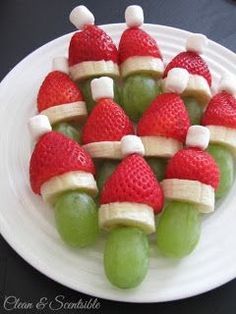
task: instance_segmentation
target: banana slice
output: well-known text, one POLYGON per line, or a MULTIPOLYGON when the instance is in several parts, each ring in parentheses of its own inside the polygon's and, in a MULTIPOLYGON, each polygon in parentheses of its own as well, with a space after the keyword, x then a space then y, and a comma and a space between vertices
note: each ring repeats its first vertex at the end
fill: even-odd
POLYGON ((41 186, 41 194, 44 200, 49 203, 53 204, 61 193, 71 190, 76 190, 78 189, 86 191, 89 194, 95 197, 98 191, 97 187, 96 182, 92 174, 87 172, 81 171, 72 171, 52 178, 46 182, 41 186))
POLYGON ((74 81, 78 81, 79 80, 94 76, 119 76, 119 69, 117 64, 112 61, 109 61, 102 60, 98 61, 85 61, 72 66, 69 69, 71 76, 74 81))
POLYGON ((40 112, 40 114, 45 115, 47 116, 50 122, 50 124, 54 124, 61 121, 75 120, 79 120, 84 121, 87 116, 87 111, 86 107, 85 102, 81 101, 76 101, 78 102, 69 103, 51 107, 40 112))
POLYGON ((140 137, 145 149, 145 156, 151 157, 152 156, 168 158, 172 157, 177 151, 183 148, 183 147, 182 143, 174 139, 160 136, 142 136, 144 137, 140 137))
POLYGON ((145 204, 136 203, 128 202, 113 202, 115 203, 104 204, 100 206, 99 211, 99 224, 102 229, 109 230, 116 227, 121 226, 129 226, 138 227, 142 229, 146 234, 150 234, 155 232, 155 222, 153 210, 151 207, 145 204))
POLYGON ((215 194, 214 189, 212 186, 204 184, 198 181, 181 179, 166 179, 161 182, 165 198, 172 200, 176 200, 190 202, 194 204, 198 210, 202 213, 209 213, 214 211, 215 201, 215 194))
POLYGON ((208 125, 207 128, 209 129, 210 133, 210 142, 222 144, 228 146, 233 152, 236 156, 236 129, 224 127, 225 126, 220 126, 208 125))
POLYGON ((120 67, 121 75, 123 77, 125 77, 133 73, 138 72, 148 72, 153 75, 159 78, 160 77, 162 76, 164 70, 164 66, 162 60, 159 58, 152 57, 148 56, 137 56, 135 57, 131 57, 126 60, 122 63, 120 67))
POLYGON ((92 158, 96 158, 113 159, 121 159, 123 158, 121 148, 121 142, 119 141, 102 141, 100 142, 96 142, 83 145, 83 148, 90 154, 92 158))
MULTIPOLYGON (((207 82, 205 78, 199 75, 195 75, 191 74, 189 76, 189 80, 186 88, 182 94, 180 95, 185 96, 192 96, 199 100, 200 104, 204 106, 208 103, 212 96, 211 91, 207 82)), ((162 82, 162 87, 163 91, 166 91, 165 83, 165 79, 163 79, 162 82)))

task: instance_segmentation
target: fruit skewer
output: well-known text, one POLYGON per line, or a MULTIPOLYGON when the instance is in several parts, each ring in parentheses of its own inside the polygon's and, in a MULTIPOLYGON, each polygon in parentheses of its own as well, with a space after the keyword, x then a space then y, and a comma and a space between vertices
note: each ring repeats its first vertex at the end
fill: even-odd
POLYGON ((218 164, 220 171, 220 183, 218 188, 216 191, 216 198, 223 198, 229 191, 233 183, 234 177, 234 163, 236 148, 236 97, 235 99, 236 91, 236 80, 234 76, 224 75, 221 80, 218 87, 218 91, 210 101, 203 116, 202 123, 204 125, 210 130, 210 144, 208 150, 218 164))
POLYGON ((122 33, 118 49, 119 57, 119 64, 121 76, 123 80, 122 101, 125 110, 133 121, 137 121, 151 102, 160 92, 160 88, 157 80, 162 77, 164 67, 160 50, 156 41, 147 33, 141 28, 144 20, 143 9, 139 6, 133 5, 127 7, 125 13, 125 18, 128 28, 122 33))
POLYGON ((145 148, 145 157, 159 180, 163 180, 168 159, 172 157, 177 151, 183 148, 187 132, 190 125, 189 117, 183 101, 178 94, 173 92, 174 93, 168 93, 162 94, 156 97, 140 119, 137 125, 137 134, 141 139, 145 148))
POLYGON ((98 168, 97 179, 99 190, 101 189, 105 180, 113 171, 122 158, 121 143, 122 137, 129 134, 134 134, 134 129, 132 123, 121 107, 113 100, 114 96, 113 89, 113 80, 108 77, 99 77, 101 78, 91 80, 91 88, 92 96, 95 102, 95 105, 90 114, 83 128, 82 140, 84 148, 96 162, 97 168, 98 168))
POLYGON ((211 89, 212 79, 210 71, 207 64, 201 56, 201 55, 206 49, 208 45, 208 40, 206 36, 201 34, 191 34, 186 41, 186 51, 181 52, 174 57, 167 65, 163 75, 162 86, 163 92, 172 92, 173 84, 176 91, 180 94, 184 101, 191 120, 191 124, 200 124, 203 111, 211 97, 211 89), (178 92, 176 89, 178 86, 178 92))
MULTIPOLYGON (((70 41, 69 48, 69 68, 72 79, 79 85, 85 98, 89 113, 94 106, 94 102, 91 95, 90 84, 92 78, 103 76, 109 76, 117 80, 118 83, 119 78, 118 55, 117 49, 110 36, 98 26, 94 25, 95 19, 92 13, 84 6, 81 5, 74 8, 70 14, 69 18, 71 22, 79 31, 75 32, 70 41)), ((116 99, 119 101, 119 93, 117 84, 114 85, 116 99)))
POLYGON ((209 213, 214 211, 215 201, 215 192, 219 183, 219 170, 215 161, 210 154, 205 151, 209 143, 210 133, 206 127, 196 125, 189 128, 186 139, 186 148, 179 151, 170 159, 166 171, 166 177, 161 183, 164 193, 165 199, 168 201, 163 213, 160 218, 157 228, 157 246, 162 253, 169 256, 181 258, 191 253, 197 244, 200 236, 200 220, 199 213, 209 213))
POLYGON ((79 89, 69 76, 68 62, 66 58, 62 57, 53 58, 53 70, 46 76, 41 85, 37 97, 37 108, 39 113, 48 117, 50 123, 53 127, 53 129, 58 131, 69 137, 70 137, 79 142, 80 138, 79 130, 77 128, 78 124, 81 125, 85 120, 87 116, 87 109, 81 92, 79 89))
POLYGON ((98 233, 98 217, 97 208, 93 198, 97 193, 97 186, 94 178, 95 168, 92 160, 88 153, 76 142, 60 133, 51 130, 51 126, 47 117, 43 115, 39 115, 30 119, 29 124, 31 133, 37 142, 34 148, 30 161, 29 171, 31 188, 34 193, 42 196, 44 201, 54 207, 56 224, 59 233, 61 237, 68 245, 82 247, 92 244, 96 240, 98 233))
POLYGON ((120 288, 133 288, 140 284, 146 275, 148 269, 149 259, 149 247, 147 235, 155 232, 155 222, 154 215, 161 211, 163 204, 163 193, 159 183, 153 173, 151 169, 142 156, 144 153, 144 148, 140 139, 133 135, 127 135, 122 138, 122 150, 124 158, 107 180, 102 190, 100 197, 99 220, 100 228, 110 231, 107 240, 104 253, 104 265, 106 276, 112 284, 120 288), (129 146, 132 141, 134 147, 129 146))

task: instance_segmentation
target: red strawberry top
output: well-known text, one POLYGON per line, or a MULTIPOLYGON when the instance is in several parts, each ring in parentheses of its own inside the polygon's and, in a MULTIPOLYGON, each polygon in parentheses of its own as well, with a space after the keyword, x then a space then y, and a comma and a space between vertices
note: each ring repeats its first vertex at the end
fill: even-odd
POLYGON ((177 152, 169 161, 166 171, 166 179, 180 179, 195 180, 205 184, 210 185, 215 189, 218 187, 219 181, 220 176, 219 169, 215 161, 211 156, 211 155, 204 151, 198 148, 186 148, 177 152))
POLYGON ((105 184, 102 191, 100 199, 101 204, 106 204, 114 202, 133 202, 146 204, 152 207, 156 213, 160 212, 163 206, 163 193, 159 183, 156 178, 151 169, 147 163, 144 158, 136 154, 126 156, 118 166, 113 173, 108 179, 105 184))
POLYGON ((214 96, 210 101, 203 116, 202 123, 204 125, 217 125, 232 128, 236 128, 236 100, 234 96, 227 92, 223 91, 214 96))
POLYGON ((156 98, 145 112, 141 118, 138 124, 137 129, 137 134, 140 136, 160 136, 169 137, 177 140, 184 143, 186 137, 187 131, 190 125, 189 117, 185 106, 182 99, 176 94, 172 93, 166 93, 158 96, 156 98))
POLYGON ((38 111, 40 112, 48 108, 59 105, 64 104, 70 103, 78 101, 83 101, 83 97, 82 94, 74 82, 70 78, 67 74, 59 71, 52 71, 47 75, 42 84, 39 90, 37 100, 38 111))
POLYGON ((123 63, 126 60, 131 57, 138 56, 149 56, 162 59, 162 56, 158 46, 156 42, 151 36, 141 29, 137 27, 133 27, 125 30, 122 35, 120 40, 119 47, 118 52, 119 50, 119 64, 123 63))
POLYGON ((33 192, 40 194, 41 185, 53 177, 72 171, 82 171, 89 172, 94 174, 95 170, 93 162, 91 158, 85 150, 81 148, 79 144, 65 136, 57 132, 49 132, 42 136, 36 145, 30 160, 30 181, 33 192))
POLYGON ((123 136, 130 134, 134 134, 134 129, 132 123, 129 118, 125 113, 123 109, 111 99, 107 98, 103 98, 98 100, 96 105, 93 109, 84 126, 82 138, 83 144, 86 144, 94 142, 107 141, 120 141, 123 136))
POLYGON ((201 56, 195 52, 191 51, 186 51, 180 53, 170 61, 170 63, 166 66, 163 77, 165 78, 167 75, 168 71, 174 68, 182 68, 186 69, 189 73, 195 75, 199 75, 205 78, 209 85, 210 86, 211 86, 212 80, 211 74, 209 70, 208 66, 201 56))
POLYGON ((94 25, 86 25, 81 32, 76 32, 71 39, 69 47, 69 66, 72 66, 81 62, 88 61, 98 61, 103 60, 108 61, 112 61, 117 64, 118 58, 118 54, 117 49, 110 36, 100 28, 94 25))

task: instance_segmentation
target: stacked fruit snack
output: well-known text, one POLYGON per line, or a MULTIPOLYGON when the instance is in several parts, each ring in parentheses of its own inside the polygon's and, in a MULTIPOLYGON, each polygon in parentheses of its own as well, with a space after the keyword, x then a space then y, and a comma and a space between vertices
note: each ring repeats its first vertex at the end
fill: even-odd
POLYGON ((92 108, 94 104, 91 96, 90 83, 91 79, 95 77, 106 76, 110 76, 117 79, 119 77, 118 56, 117 49, 110 36, 107 34, 100 28, 94 24, 95 20, 93 15, 85 6, 81 5, 72 10, 70 16, 70 20, 73 25, 81 31, 77 32, 72 36, 69 47, 69 69, 73 80, 79 83, 80 88, 82 89, 89 112, 92 108))
POLYGON ((183 257, 191 252, 198 242, 200 234, 200 222, 199 213, 209 213, 214 211, 215 199, 215 192, 219 183, 219 170, 216 163, 209 153, 204 151, 208 146, 210 134, 208 128, 198 125, 194 125, 189 128, 186 139, 186 145, 187 147, 177 152, 169 161, 166 172, 166 178, 162 181, 162 185, 165 198, 168 202, 160 219, 157 229, 157 243, 158 247, 163 254, 175 257, 183 257))
MULTIPOLYGON (((188 114, 183 101, 177 93, 167 93, 157 96, 145 112, 139 121, 137 127, 137 133, 140 137, 145 148, 145 156, 149 164, 160 181, 164 178, 165 170, 168 158, 172 157, 178 150, 182 149, 190 123, 188 114)), ((181 77, 179 79, 181 82, 181 77)))
POLYGON ((63 57, 53 58, 53 70, 45 78, 39 90, 37 98, 37 107, 39 113, 48 117, 51 125, 53 125, 53 129, 58 131, 69 137, 70 137, 79 142, 80 138, 79 130, 73 126, 82 124, 87 116, 87 109, 81 92, 76 85, 71 79, 68 74, 69 71, 67 59, 63 57))
POLYGON ((94 178, 95 170, 93 162, 89 155, 78 143, 58 132, 52 131, 48 118, 44 115, 38 115, 30 119, 29 124, 32 135, 37 142, 34 148, 30 161, 30 182, 33 193, 43 196, 44 201, 54 207, 57 229, 63 240, 69 245, 83 247, 89 245, 94 242, 98 234, 98 225, 97 208, 93 198, 97 193, 97 186, 94 178))
POLYGON ((122 138, 121 150, 124 158, 107 180, 103 188, 100 196, 99 223, 101 228, 110 231, 105 247, 104 258, 104 264, 105 272, 110 282, 114 285, 121 288, 130 288, 135 287, 142 282, 147 272, 149 256, 149 248, 147 234, 155 233, 155 223, 154 214, 161 211, 163 204, 163 192, 153 172, 142 156, 144 155, 144 147, 140 139, 134 135, 127 135, 122 138))
POLYGON ((103 77, 91 80, 91 90, 93 99, 96 103, 96 104, 89 116, 84 126, 82 140, 84 149, 89 153, 91 157, 95 159, 98 167, 97 179, 98 185, 100 190, 105 180, 113 171, 121 158, 122 160, 121 144, 121 140, 123 136, 134 133, 134 129, 132 123, 121 107, 113 100, 114 96, 113 89, 113 80, 108 77, 103 77))
POLYGON ((221 80, 219 85, 217 94, 211 99, 203 116, 202 123, 204 125, 210 130, 210 143, 208 151, 215 159, 220 169, 220 183, 218 188, 216 191, 216 197, 219 198, 224 196, 227 194, 233 183, 234 177, 234 158, 236 150, 236 78, 226 74, 221 80))
POLYGON ((124 108, 132 120, 137 121, 151 102, 160 91, 160 87, 156 80, 161 77, 163 73, 164 67, 160 50, 155 40, 148 34, 140 28, 142 25, 144 20, 143 11, 140 6, 133 5, 128 7, 125 12, 125 19, 128 27, 122 34, 119 45, 119 63, 121 76, 124 80, 122 99, 124 108))
POLYGON ((162 87, 165 92, 172 92, 172 83, 176 84, 178 81, 179 89, 179 93, 183 99, 187 108, 192 124, 200 124, 202 113, 211 96, 211 90, 210 90, 212 82, 211 74, 207 64, 201 56, 208 44, 208 40, 206 36, 201 34, 193 34, 187 38, 186 45, 186 50, 180 53, 172 59, 165 69, 163 77, 162 87), (166 76, 170 76, 167 83, 166 76), (182 79, 178 80, 181 74, 182 79))

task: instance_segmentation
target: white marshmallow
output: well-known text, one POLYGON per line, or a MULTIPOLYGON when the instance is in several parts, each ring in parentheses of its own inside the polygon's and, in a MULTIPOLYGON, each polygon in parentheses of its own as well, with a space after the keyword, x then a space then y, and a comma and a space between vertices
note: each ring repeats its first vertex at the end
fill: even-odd
POLYGON ((66 74, 69 74, 69 72, 68 59, 65 57, 56 57, 55 59, 54 57, 52 64, 52 68, 54 71, 58 71, 62 72, 66 74))
POLYGON ((208 128, 203 126, 197 125, 192 125, 188 130, 186 138, 186 146, 191 147, 197 147, 203 150, 205 150, 208 146, 210 138, 210 132, 208 128))
POLYGON ((89 25, 93 25, 95 23, 95 19, 94 16, 90 10, 88 10, 88 8, 82 5, 75 7, 71 12, 69 18, 70 22, 78 29, 82 30, 85 26, 89 25))
POLYGON ((113 84, 113 80, 109 77, 104 77, 106 76, 95 79, 94 78, 91 82, 91 91, 93 100, 96 101, 102 98, 114 98, 113 84))
POLYGON ((138 136, 134 135, 125 135, 127 136, 123 136, 121 140, 121 150, 122 154, 124 157, 128 155, 136 153, 142 156, 146 153, 145 152, 144 146, 141 140, 138 136))
POLYGON ((137 5, 130 5, 132 6, 128 6, 125 11, 125 20, 128 27, 138 27, 142 25, 144 21, 144 16, 142 7, 141 7, 137 5))
POLYGON ((45 115, 39 114, 29 119, 28 126, 30 132, 32 137, 36 141, 43 135, 53 130, 52 129, 48 117, 45 115))
POLYGON ((225 91, 235 96, 236 96, 236 77, 228 73, 227 73, 223 75, 219 83, 218 87, 218 91, 225 91))
POLYGON ((186 49, 187 51, 191 51, 195 52, 199 54, 202 54, 207 46, 208 46, 208 39, 205 35, 196 33, 188 37, 187 41, 186 42, 186 49))
POLYGON ((168 72, 167 77, 165 80, 165 91, 168 92, 172 92, 180 94, 185 90, 188 84, 189 80, 189 73, 186 69, 180 68, 173 68, 168 72))

